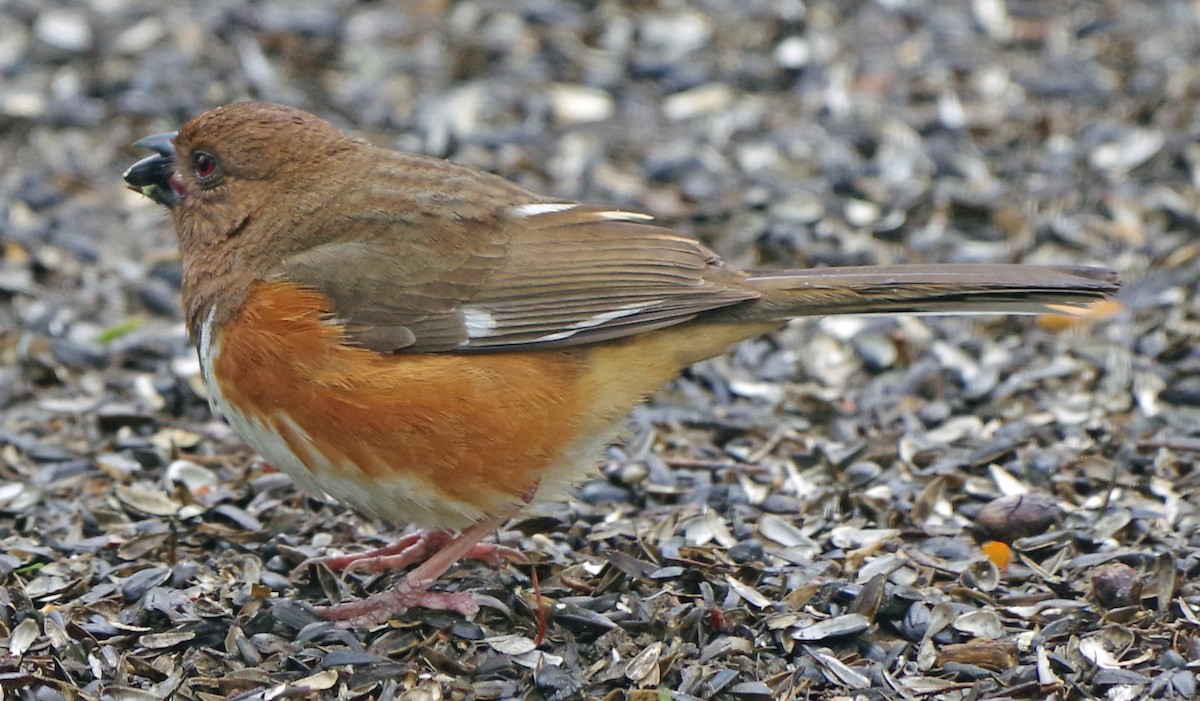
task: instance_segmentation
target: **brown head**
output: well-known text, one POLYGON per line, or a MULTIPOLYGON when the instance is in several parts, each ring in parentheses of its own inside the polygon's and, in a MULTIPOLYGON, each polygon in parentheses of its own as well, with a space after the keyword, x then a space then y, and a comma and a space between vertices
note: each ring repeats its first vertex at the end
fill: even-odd
POLYGON ((248 286, 285 255, 311 245, 311 220, 304 213, 320 209, 346 180, 335 175, 344 169, 330 167, 329 162, 352 151, 366 147, 323 120, 297 109, 274 104, 240 103, 215 108, 190 120, 177 133, 156 135, 137 143, 159 153, 133 165, 124 175, 128 185, 171 209, 183 261, 183 297, 189 330, 195 335, 208 310, 218 301, 224 306, 235 306, 248 286))

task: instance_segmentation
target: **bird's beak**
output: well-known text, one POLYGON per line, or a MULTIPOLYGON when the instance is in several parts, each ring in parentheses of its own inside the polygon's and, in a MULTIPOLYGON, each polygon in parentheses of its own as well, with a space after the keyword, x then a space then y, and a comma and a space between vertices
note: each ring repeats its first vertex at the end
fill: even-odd
POLYGON ((123 177, 128 187, 170 209, 187 194, 175 172, 176 153, 173 141, 178 132, 169 132, 146 137, 135 142, 135 146, 155 151, 156 155, 150 156, 135 163, 124 172, 123 177))

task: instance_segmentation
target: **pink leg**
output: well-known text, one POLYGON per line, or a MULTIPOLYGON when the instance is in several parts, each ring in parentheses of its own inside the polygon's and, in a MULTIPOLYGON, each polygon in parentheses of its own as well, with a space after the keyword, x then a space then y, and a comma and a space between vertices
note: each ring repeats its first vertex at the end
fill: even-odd
MULTIPOLYGON (((430 592, 427 588, 459 560, 472 554, 480 546, 479 541, 502 525, 513 513, 484 517, 439 548, 422 564, 407 574, 393 589, 373 595, 365 599, 317 608, 319 614, 343 627, 371 626, 386 622, 389 618, 410 608, 419 607, 455 611, 469 618, 478 611, 480 604, 494 605, 504 609, 503 604, 490 597, 461 593, 430 592)), ((438 548, 438 544, 425 546, 424 550, 438 548)), ((513 553, 510 548, 491 547, 513 553)), ((404 550, 394 557, 406 557, 404 550)))
MULTIPOLYGON (((357 571, 373 573, 404 568, 422 560, 431 552, 436 552, 454 540, 454 533, 447 529, 430 529, 403 536, 393 544, 365 552, 346 555, 309 558, 293 569, 292 575, 296 576, 313 564, 322 563, 335 571, 341 571, 346 574, 357 571)), ((523 556, 517 551, 500 545, 477 543, 462 558, 478 560, 497 567, 503 565, 506 559, 522 560, 523 556)))

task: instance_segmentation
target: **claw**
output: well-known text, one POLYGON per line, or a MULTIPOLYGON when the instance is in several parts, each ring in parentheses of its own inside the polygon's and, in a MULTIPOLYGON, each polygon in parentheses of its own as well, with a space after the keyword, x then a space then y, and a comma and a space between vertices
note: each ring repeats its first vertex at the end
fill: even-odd
MULTIPOLYGON (((484 605, 512 614, 508 607, 493 597, 466 593, 431 592, 428 587, 463 557, 482 560, 498 567, 508 559, 525 560, 524 555, 505 546, 480 544, 480 539, 491 533, 516 512, 516 507, 510 511, 483 517, 457 535, 445 529, 411 534, 400 539, 393 545, 357 556, 339 556, 318 560, 344 570, 361 569, 376 571, 409 565, 428 555, 427 559, 411 571, 390 590, 375 594, 363 600, 345 602, 316 609, 320 615, 342 627, 372 626, 386 622, 393 616, 410 608, 419 607, 455 611, 469 619, 484 605)), ((298 570, 311 563, 307 559, 298 570)))
POLYGON ((501 611, 506 615, 511 615, 511 609, 496 598, 486 595, 467 593, 435 592, 427 590, 426 586, 406 580, 393 589, 373 595, 365 599, 345 602, 327 607, 315 607, 316 613, 341 628, 368 627, 384 624, 394 617, 414 607, 451 611, 458 613, 468 620, 473 618, 482 605, 501 611))

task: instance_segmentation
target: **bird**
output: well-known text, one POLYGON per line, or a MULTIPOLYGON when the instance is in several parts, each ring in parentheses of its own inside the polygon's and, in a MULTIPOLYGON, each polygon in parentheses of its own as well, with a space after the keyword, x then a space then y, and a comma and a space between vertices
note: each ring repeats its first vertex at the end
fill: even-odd
POLYGON ((591 472, 633 408, 689 366, 784 325, 794 318, 841 314, 1076 313, 1117 292, 1119 275, 1101 267, 1004 264, 921 264, 740 271, 694 238, 673 231, 642 212, 539 195, 497 175, 441 159, 373 146, 298 108, 248 101, 220 106, 193 117, 176 132, 145 137, 134 145, 153 151, 124 171, 126 185, 168 209, 181 253, 183 318, 197 351, 209 404, 261 458, 303 488, 326 495, 368 515, 421 528, 383 549, 325 559, 333 568, 411 568, 391 589, 317 609, 339 626, 378 625, 416 606, 474 615, 487 597, 430 587, 464 556, 498 564, 520 553, 481 541, 530 504, 561 499, 591 472))

